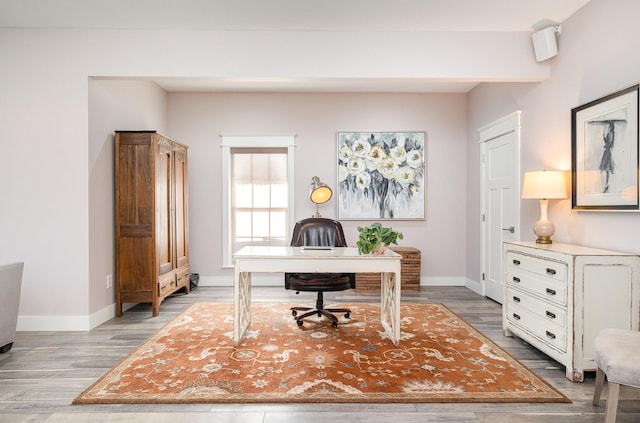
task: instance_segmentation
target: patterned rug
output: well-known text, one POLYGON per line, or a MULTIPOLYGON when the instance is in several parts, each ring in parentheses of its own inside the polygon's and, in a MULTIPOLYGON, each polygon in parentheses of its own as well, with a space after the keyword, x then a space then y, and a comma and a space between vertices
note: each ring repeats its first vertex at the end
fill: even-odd
POLYGON ((380 325, 380 304, 349 304, 351 319, 343 319, 337 328, 332 328, 326 319, 312 319, 299 328, 289 313, 289 304, 252 302, 252 320, 250 328, 238 347, 233 347, 233 304, 195 303, 148 340, 75 399, 73 404, 121 403, 174 403, 385 402, 570 402, 565 396, 538 377, 443 305, 437 304, 405 304, 401 305, 402 339, 398 346, 393 345, 380 325))

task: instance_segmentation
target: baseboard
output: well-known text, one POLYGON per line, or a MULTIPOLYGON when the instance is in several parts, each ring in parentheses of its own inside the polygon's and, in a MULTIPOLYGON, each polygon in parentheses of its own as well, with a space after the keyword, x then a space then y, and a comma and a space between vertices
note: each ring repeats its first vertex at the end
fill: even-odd
POLYGON ((18 316, 17 331, 86 331, 90 330, 90 316, 18 316))
MULTIPOLYGON (((19 316, 17 323, 17 331, 88 331, 102 324, 115 317, 115 303, 114 303, 88 316, 19 316)), ((124 304, 123 311, 136 305, 134 304, 124 304)))
POLYGON ((466 286, 466 279, 462 277, 421 277, 420 286, 466 286))
MULTIPOLYGON (((115 304, 112 304, 88 316, 18 316, 17 331, 88 331, 102 324, 115 317, 115 304)), ((420 286, 464 286, 481 295, 482 290, 481 284, 462 277, 421 277, 420 286)), ((275 287, 284 285, 283 276, 279 274, 257 274, 252 276, 252 286, 275 287)), ((200 276, 199 286, 208 287, 233 287, 233 277, 200 276)), ((123 311, 136 305, 134 304, 123 304, 123 311)))
POLYGON ((465 279, 466 282, 465 282, 464 286, 476 293, 480 295, 484 295, 483 292, 482 282, 473 281, 469 279, 465 279))

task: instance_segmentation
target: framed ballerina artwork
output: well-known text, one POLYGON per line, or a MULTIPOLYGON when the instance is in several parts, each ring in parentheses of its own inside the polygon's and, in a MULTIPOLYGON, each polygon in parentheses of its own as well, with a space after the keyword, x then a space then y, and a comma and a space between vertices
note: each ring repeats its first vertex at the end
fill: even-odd
POLYGON ((572 207, 576 210, 617 211, 639 211, 639 191, 638 184, 639 170, 638 95, 639 85, 635 85, 586 104, 572 109, 572 207))

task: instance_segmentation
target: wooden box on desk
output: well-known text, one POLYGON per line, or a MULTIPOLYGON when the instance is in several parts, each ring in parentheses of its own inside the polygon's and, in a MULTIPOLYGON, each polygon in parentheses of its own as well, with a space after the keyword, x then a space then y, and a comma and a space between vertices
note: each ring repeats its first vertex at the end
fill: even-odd
MULTIPOLYGON (((401 267, 402 291, 420 291, 420 283, 421 251, 416 248, 410 247, 391 247, 389 248, 402 256, 401 267)), ((380 273, 356 273, 356 291, 380 291, 381 277, 380 273)))

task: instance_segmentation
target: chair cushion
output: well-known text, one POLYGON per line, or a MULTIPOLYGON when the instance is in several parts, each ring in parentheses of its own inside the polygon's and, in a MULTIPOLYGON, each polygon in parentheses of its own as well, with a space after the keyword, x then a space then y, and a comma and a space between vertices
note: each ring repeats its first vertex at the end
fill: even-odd
POLYGON ((608 381, 624 385, 636 387, 640 387, 640 360, 638 360, 638 354, 640 351, 640 332, 621 329, 608 328, 600 331, 594 341, 595 352, 594 357, 597 366, 605 372, 608 381))

